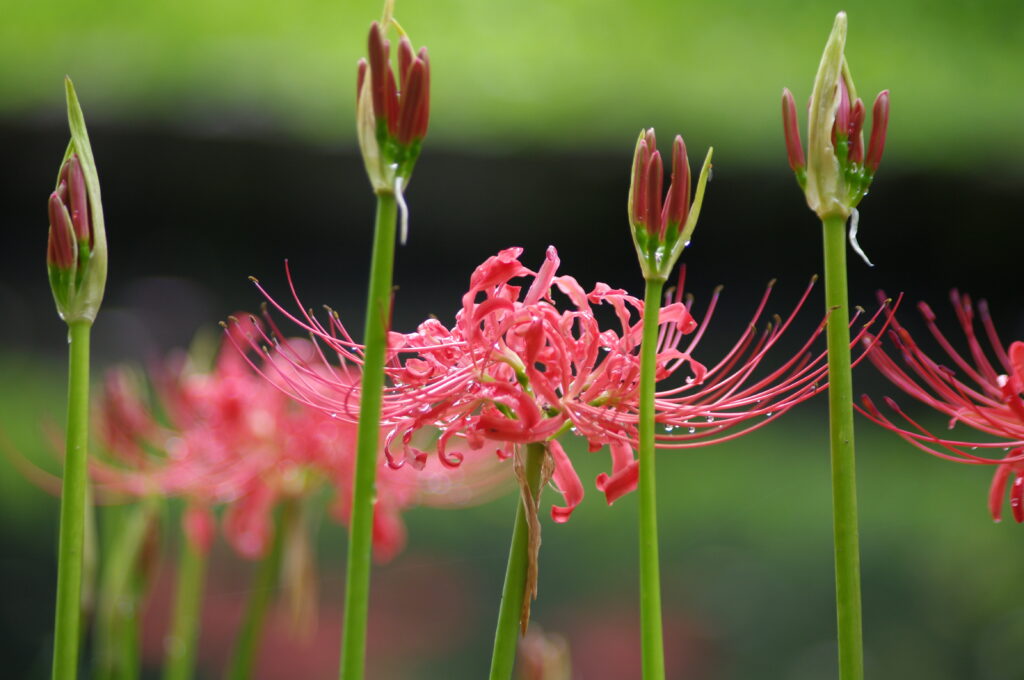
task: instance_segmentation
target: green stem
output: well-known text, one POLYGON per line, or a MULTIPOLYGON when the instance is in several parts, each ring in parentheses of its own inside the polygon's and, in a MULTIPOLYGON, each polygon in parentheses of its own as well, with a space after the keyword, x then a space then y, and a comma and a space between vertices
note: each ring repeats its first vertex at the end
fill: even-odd
POLYGON ((863 654, 858 523, 856 493, 852 383, 846 262, 845 218, 831 217, 823 220, 826 306, 828 313, 827 335, 829 376, 830 434, 838 632, 840 680, 863 680, 863 654))
POLYGON ((372 543, 376 467, 380 448, 380 419, 384 381, 384 368, 391 311, 393 264, 395 247, 397 208, 394 194, 378 194, 377 211, 364 332, 365 353, 362 380, 356 456, 349 535, 340 673, 341 680, 361 680, 364 676, 372 543))
POLYGON ((659 315, 664 281, 648 279, 646 283, 641 354, 639 406, 639 450, 638 454, 640 597, 643 679, 648 680, 663 680, 665 676, 657 527, 655 456, 655 419, 654 402, 659 315))
POLYGON ((69 376, 67 430, 60 517, 57 587, 52 674, 53 680, 73 680, 77 677, 82 581, 86 488, 89 403, 89 346, 91 321, 77 321, 69 324, 69 376))
MULTIPOLYGON (((520 627, 520 618, 524 601, 529 555, 529 529, 528 514, 520 493, 516 512, 494 643, 489 680, 507 680, 512 676, 520 627)), ((537 498, 546 446, 542 443, 532 443, 527 446, 524 472, 532 497, 537 498)))
POLYGON ((199 629, 207 556, 206 551, 195 544, 187 536, 183 536, 178 569, 178 578, 176 592, 176 599, 170 631, 166 644, 165 666, 163 676, 164 680, 189 680, 194 674, 197 642, 199 629))
POLYGON ((256 573, 243 621, 225 676, 226 680, 248 680, 251 676, 262 633, 267 611, 278 580, 282 559, 284 537, 291 523, 291 516, 294 511, 294 502, 285 501, 276 520, 271 547, 261 562, 256 573))
POLYGON ((158 497, 147 497, 136 505, 123 508, 106 508, 104 526, 106 537, 98 603, 94 627, 95 653, 93 680, 127 680, 140 677, 141 669, 139 651, 139 610, 146 583, 143 560, 147 541, 153 534, 159 503, 158 497))

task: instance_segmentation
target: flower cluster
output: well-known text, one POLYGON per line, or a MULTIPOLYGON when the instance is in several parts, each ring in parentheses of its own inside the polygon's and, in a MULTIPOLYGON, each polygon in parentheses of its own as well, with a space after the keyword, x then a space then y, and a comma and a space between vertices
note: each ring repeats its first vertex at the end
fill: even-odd
POLYGON ((889 115, 889 93, 887 89, 878 94, 873 105, 871 134, 866 153, 863 136, 865 106, 857 94, 844 54, 847 22, 845 13, 839 13, 820 65, 809 104, 808 139, 809 154, 806 161, 798 128, 796 105, 789 89, 783 90, 782 107, 783 123, 788 160, 800 187, 805 191, 809 206, 823 219, 834 214, 847 218, 866 194, 881 160, 884 148, 889 115))
POLYGON ((398 48, 398 76, 397 81, 390 60, 390 42, 383 36, 390 25, 399 26, 386 12, 384 19, 371 25, 368 41, 368 59, 361 59, 358 64, 357 87, 357 129, 360 146, 368 174, 375 191, 401 193, 402 185, 396 186, 396 181, 407 185, 427 131, 429 119, 430 73, 427 50, 424 46, 416 53, 403 31, 398 48))
POLYGON ((874 422, 894 432, 913 445, 940 458, 966 464, 998 465, 990 488, 989 507, 993 519, 1000 522, 1007 485, 1012 474, 1014 479, 1010 494, 1013 516, 1017 522, 1024 522, 1024 398, 1024 342, 1015 341, 1007 349, 998 336, 985 301, 978 302, 976 314, 971 298, 954 290, 951 294, 952 304, 967 343, 968 354, 961 354, 939 329, 932 309, 924 301, 918 306, 932 336, 949 358, 955 369, 934 361, 913 339, 909 332, 894 319, 889 337, 901 360, 897 361, 879 343, 869 354, 871 362, 902 391, 948 417, 950 430, 960 424, 995 437, 997 441, 968 441, 951 437, 939 437, 917 422, 891 398, 885 397, 885 404, 905 422, 902 426, 884 414, 867 395, 863 396, 860 411, 874 422), (1008 452, 1004 458, 997 459, 976 455, 977 449, 1008 452), (976 325, 978 321, 990 348, 987 352, 979 338, 976 325))
POLYGON ((59 171, 57 185, 48 200, 49 228, 46 261, 50 284, 59 315, 67 322, 94 320, 103 296, 107 272, 107 250, 99 183, 81 110, 71 81, 66 79, 69 121, 72 137, 59 171))
POLYGON ((710 170, 713 149, 709 149, 698 180, 694 198, 691 206, 691 180, 689 163, 683 138, 677 134, 673 141, 670 185, 663 197, 664 170, 653 127, 641 131, 636 145, 628 201, 628 210, 632 236, 645 279, 667 280, 682 252, 688 245, 698 219, 710 170))
MULTIPOLYGON (((180 357, 157 370, 155 381, 166 424, 159 422, 141 394, 140 381, 125 369, 112 371, 106 378, 97 427, 99 439, 110 456, 93 462, 92 474, 102 494, 121 493, 136 497, 160 494, 187 498, 189 507, 184 528, 199 545, 210 544, 210 507, 224 504, 223 534, 238 553, 251 560, 263 556, 270 545, 273 509, 284 499, 302 500, 325 482, 336 488, 335 517, 346 522, 349 514, 355 432, 353 423, 294 403, 273 385, 262 379, 230 345, 220 352, 212 372, 197 371, 180 357)), ((456 478, 438 466, 420 475, 384 467, 378 476, 378 492, 374 522, 374 550, 379 560, 387 561, 401 550, 406 536, 399 511, 415 503, 446 504, 470 501, 494 485, 478 467, 473 479, 456 478), (451 488, 456 488, 463 496, 454 497, 451 488)), ((289 341, 294 352, 311 350, 308 341, 289 341)), ((357 380, 357 374, 348 373, 346 381, 357 380)))
MULTIPOLYGON (((599 282, 589 293, 571 276, 556 274, 560 259, 552 246, 536 273, 520 263, 521 248, 503 250, 475 269, 452 327, 430 318, 410 334, 391 333, 381 425, 385 431, 384 452, 391 467, 423 467, 431 453, 418 440, 422 433, 437 433, 431 449, 445 466, 459 466, 469 452, 490 444, 501 458, 509 458, 517 445, 546 442, 553 467, 553 478, 566 503, 551 510, 555 521, 565 522, 584 494, 581 482, 557 437, 569 431, 585 439, 593 452, 609 446, 613 470, 596 478, 609 503, 636 487, 639 359, 644 301, 599 282), (618 323, 602 329, 596 311, 607 304, 618 323), (555 296, 567 298, 567 309, 559 310, 555 296), (465 442, 463 450, 452 452, 452 440, 465 442)), ((820 323, 797 353, 763 376, 757 369, 787 329, 810 292, 810 285, 789 316, 757 332, 772 287, 767 290, 744 333, 719 362, 708 366, 693 358, 718 302, 717 290, 700 325, 694 318, 679 284, 660 310, 656 377, 672 385, 656 393, 659 446, 682 449, 729 439, 763 425, 823 388, 827 369, 824 352, 809 352, 824 325, 820 323)), ((347 422, 357 419, 359 385, 348 382, 346 373, 362 363, 363 350, 332 310, 325 324, 308 312, 291 313, 260 288, 277 310, 308 332, 319 349, 302 355, 275 333, 263 333, 257 325, 232 337, 248 337, 249 346, 264 353, 263 374, 299 401, 347 422)), ((304 309, 291 286, 298 310, 304 309)))

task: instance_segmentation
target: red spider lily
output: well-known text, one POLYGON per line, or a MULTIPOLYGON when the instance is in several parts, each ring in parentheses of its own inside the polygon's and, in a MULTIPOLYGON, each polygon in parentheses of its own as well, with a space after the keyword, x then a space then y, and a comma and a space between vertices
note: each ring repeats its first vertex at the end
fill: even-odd
MULTIPOLYGON (((565 522, 584 494, 579 478, 556 438, 568 430, 585 438, 593 452, 608 444, 612 455, 612 472, 598 477, 597 485, 610 503, 637 486, 637 402, 643 301, 599 282, 589 294, 572 276, 555 276, 560 259, 552 246, 536 273, 520 264, 521 248, 506 249, 476 268, 451 328, 432 318, 409 334, 391 333, 381 423, 386 433, 384 454, 392 467, 423 466, 430 454, 415 442, 421 432, 439 432, 434 451, 444 466, 459 466, 466 451, 451 452, 450 441, 461 438, 471 451, 491 442, 504 459, 523 443, 546 443, 552 459, 554 480, 566 503, 551 510, 555 521, 565 522), (609 305, 618 321, 613 328, 601 328, 594 311, 600 305, 609 305), (555 295, 568 299, 567 310, 558 310, 555 295)), ((679 286, 661 309, 657 361, 659 381, 677 376, 681 384, 656 393, 657 422, 665 426, 657 439, 664 448, 686 448, 732 439, 767 423, 823 388, 827 370, 824 352, 808 352, 825 325, 819 325, 796 354, 763 377, 753 375, 788 327, 810 292, 810 285, 789 315, 759 332, 754 328, 764 311, 772 286, 765 292, 745 332, 719 362, 708 367, 692 358, 718 303, 716 290, 700 325, 694 318, 679 286)), ((298 401, 350 422, 358 417, 359 387, 346 378, 362 362, 363 348, 353 340, 336 313, 330 310, 325 324, 305 310, 291 314, 255 283, 277 310, 307 331, 317 347, 312 359, 279 340, 280 332, 263 333, 257 324, 231 337, 244 337, 263 354, 262 373, 298 401)), ((288 272, 289 282, 298 309, 303 309, 288 272)))
POLYGON ((915 342, 908 331, 894 320, 889 336, 902 361, 896 361, 879 343, 868 353, 872 363, 898 387, 909 395, 949 417, 950 430, 960 423, 1000 439, 986 442, 939 437, 914 420, 891 398, 885 397, 886 405, 903 420, 905 425, 898 424, 881 412, 867 395, 862 396, 863 408, 858 409, 871 420, 896 433, 913 445, 940 458, 966 464, 997 465, 990 492, 989 507, 994 521, 1000 521, 1003 502, 1011 473, 1015 476, 1010 495, 1013 514, 1017 522, 1024 522, 1024 399, 1024 342, 1015 341, 1006 349, 995 330, 986 302, 982 300, 977 307, 977 317, 989 346, 987 351, 977 333, 975 308, 970 297, 953 290, 950 298, 967 343, 968 355, 961 354, 939 329, 933 311, 924 301, 918 307, 934 339, 950 359, 955 369, 937 363, 915 342), (1000 449, 1011 452, 999 460, 971 453, 978 449, 1000 449))
MULTIPOLYGON (((231 348, 221 352, 212 373, 197 372, 177 361, 160 370, 156 388, 168 425, 159 424, 138 389, 138 383, 123 370, 108 375, 100 411, 98 434, 111 457, 93 463, 93 476, 101 493, 122 493, 137 497, 155 493, 190 498, 190 510, 185 519, 185 528, 199 545, 209 542, 201 513, 212 505, 226 504, 222 525, 226 537, 238 553, 251 559, 262 556, 270 544, 273 508, 284 498, 303 498, 322 483, 331 482, 337 489, 336 517, 347 522, 354 453, 355 427, 351 422, 296 404, 249 368, 247 361, 231 348)), ((406 535, 399 511, 418 502, 436 505, 467 504, 494 487, 494 478, 478 466, 457 476, 456 483, 445 484, 450 474, 439 466, 425 476, 384 468, 379 475, 373 546, 378 560, 387 561, 401 550, 406 535)), ((310 349, 309 341, 291 341, 295 353, 310 349)), ((350 372, 349 382, 359 377, 350 372)))

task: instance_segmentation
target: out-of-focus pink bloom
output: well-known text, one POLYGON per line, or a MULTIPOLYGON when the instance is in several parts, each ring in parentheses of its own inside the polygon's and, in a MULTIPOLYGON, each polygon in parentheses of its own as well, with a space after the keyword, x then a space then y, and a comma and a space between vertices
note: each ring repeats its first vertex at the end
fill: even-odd
MULTIPOLYGON (((392 467, 423 467, 432 451, 443 466, 460 466, 469 450, 480 450, 487 442, 504 459, 522 444, 545 443, 552 458, 554 480, 566 503, 551 510, 554 521, 565 522, 582 497, 582 484, 557 438, 568 430, 586 439, 592 452, 609 445, 612 455, 612 473, 598 476, 597 485, 610 503, 636 487, 639 368, 643 301, 600 282, 588 293, 572 276, 556 275, 559 260, 555 248, 549 248, 543 265, 535 272, 520 264, 520 248, 506 249, 476 268, 451 328, 432 318, 422 323, 414 333, 391 333, 381 423, 386 433, 384 453, 392 467), (609 328, 600 328, 595 308, 607 304, 618 322, 609 328), (416 438, 437 431, 437 442, 424 447, 416 438), (555 304, 556 297, 569 301, 563 311, 555 304), (463 450, 452 450, 452 441, 464 441, 463 450)), ((819 325, 796 354, 765 375, 757 369, 787 329, 809 293, 810 285, 787 318, 756 332, 771 290, 770 286, 738 341, 717 363, 707 366, 692 358, 718 302, 717 290, 700 325, 694 318, 679 286, 661 309, 656 377, 672 384, 656 393, 657 422, 663 426, 656 439, 662 448, 687 448, 729 439, 762 426, 824 387, 827 370, 824 351, 808 351, 825 326, 819 325)), ((304 310, 293 314, 271 299, 273 306, 317 340, 317 352, 302 354, 251 325, 248 342, 265 356, 259 370, 297 400, 348 422, 358 417, 359 387, 345 380, 346 372, 362 363, 363 352, 333 311, 325 324, 304 310), (330 354, 338 358, 338 365, 327 362, 330 354)), ((299 311, 304 309, 291 286, 299 311)))
MULTIPOLYGON (((193 370, 184 360, 171 361, 157 372, 156 389, 167 423, 158 423, 140 392, 138 379, 133 380, 125 370, 110 373, 99 412, 99 437, 110 456, 93 462, 92 474, 101 493, 119 492, 131 496, 159 494, 189 498, 191 508, 208 513, 209 506, 224 505, 222 524, 225 537, 240 555, 254 560, 267 552, 272 536, 274 508, 285 499, 300 500, 327 482, 337 488, 336 518, 347 521, 353 470, 355 426, 348 420, 297 404, 262 377, 229 345, 220 354, 211 373, 193 370)), ((474 488, 484 494, 493 484, 480 468, 460 497, 445 500, 432 473, 418 477, 382 466, 377 483, 374 548, 376 556, 384 562, 403 548, 406 536, 400 510, 416 503, 467 503, 475 501, 474 488)), ((190 510, 183 519, 191 539, 209 542, 199 518, 190 510)), ((300 355, 314 351, 311 342, 293 339, 288 346, 300 355)), ((346 372, 343 384, 352 387, 359 373, 346 372)))
POLYGON ((560 635, 546 633, 534 625, 519 642, 517 658, 518 680, 571 680, 572 676, 570 651, 568 641, 560 635))
POLYGON ((960 353, 939 329, 932 309, 922 301, 919 309, 935 341, 948 356, 951 366, 941 364, 930 357, 913 339, 909 332, 894 319, 889 339, 900 360, 891 356, 884 345, 878 344, 868 353, 872 363, 901 390, 948 417, 950 430, 960 424, 995 437, 996 441, 972 441, 935 435, 902 410, 895 400, 885 397, 885 403, 903 422, 895 422, 882 412, 867 395, 863 395, 861 412, 876 423, 894 432, 913 445, 940 458, 966 464, 998 466, 990 489, 989 506, 993 520, 1000 521, 1007 486, 1012 476, 1011 506, 1016 522, 1024 522, 1024 398, 1024 342, 1015 341, 1006 349, 998 336, 985 301, 979 301, 976 313, 970 297, 953 290, 950 299, 967 344, 967 354, 960 353), (977 449, 1008 452, 1006 456, 996 459, 974 453, 977 449), (987 350, 978 336, 977 320, 989 345, 987 350))

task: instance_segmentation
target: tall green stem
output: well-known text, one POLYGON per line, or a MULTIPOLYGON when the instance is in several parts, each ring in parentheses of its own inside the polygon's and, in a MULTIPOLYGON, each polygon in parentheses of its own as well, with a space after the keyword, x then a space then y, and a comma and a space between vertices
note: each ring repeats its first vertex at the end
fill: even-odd
MULTIPOLYGON (((520 618, 523 606, 529 558, 529 528, 528 513, 521 495, 517 506, 494 643, 489 680, 508 680, 512 675, 520 626, 520 618)), ((524 472, 532 497, 537 498, 546 446, 542 443, 532 443, 527 446, 524 472)))
POLYGON ((77 677, 81 599, 85 515, 89 402, 90 321, 77 321, 69 324, 69 376, 67 430, 60 517, 57 588, 52 675, 54 680, 73 680, 77 677))
POLYGON ((362 680, 364 674, 370 578, 376 469, 380 447, 380 420, 387 340, 390 323, 397 206, 395 196, 389 193, 378 194, 377 212, 364 333, 365 353, 363 371, 349 535, 340 673, 341 680, 362 680))
POLYGON ((839 655, 840 680, 863 680, 863 656, 859 544, 856 491, 852 384, 846 261, 845 220, 839 216, 823 220, 826 302, 828 313, 827 337, 828 353, 831 463, 839 655))
POLYGON ((285 501, 277 518, 270 550, 261 562, 256 573, 243 621, 225 676, 226 680, 248 680, 251 676, 263 629, 267 612, 280 572, 285 534, 292 524, 292 515, 295 510, 293 502, 285 501))
POLYGON ((654 402, 659 315, 664 281, 649 279, 646 283, 641 354, 639 408, 639 480, 638 484, 639 520, 640 599, 643 679, 648 680, 663 680, 665 676, 657 526, 655 456, 655 421, 654 402))
POLYGON ((167 641, 165 664, 163 676, 164 680, 190 680, 194 674, 197 642, 199 629, 207 556, 206 551, 198 546, 185 535, 183 538, 178 568, 178 577, 173 615, 170 632, 167 641))

